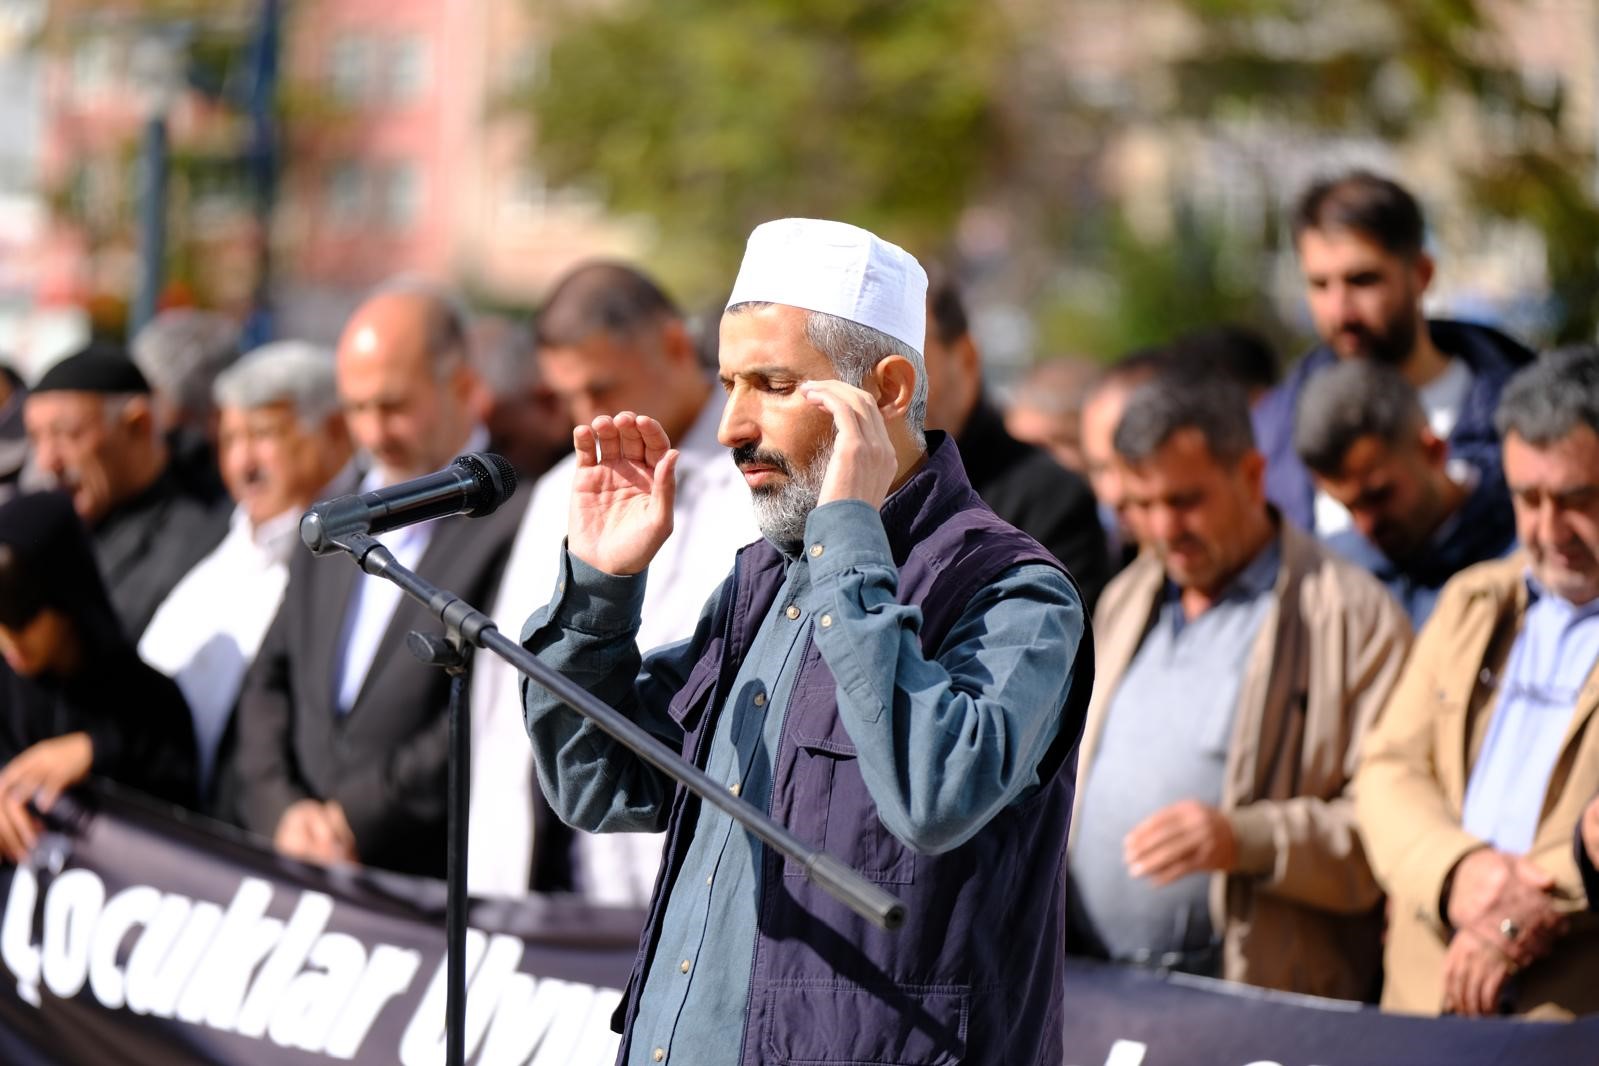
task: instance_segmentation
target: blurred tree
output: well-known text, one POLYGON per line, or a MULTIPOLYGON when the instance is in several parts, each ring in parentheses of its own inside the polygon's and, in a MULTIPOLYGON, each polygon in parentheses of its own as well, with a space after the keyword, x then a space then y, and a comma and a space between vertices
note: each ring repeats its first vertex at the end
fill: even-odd
POLYGON ((644 213, 660 228, 658 264, 687 299, 712 298, 728 285, 750 228, 777 214, 848 218, 914 248, 934 248, 946 241, 960 211, 1002 173, 1013 154, 1003 114, 1007 67, 1025 32, 1008 5, 942 0, 752 0, 734 5, 708 0, 618 0, 614 3, 571 2, 548 13, 551 45, 547 70, 509 103, 531 108, 537 127, 537 163, 552 183, 594 186, 613 211, 644 213))

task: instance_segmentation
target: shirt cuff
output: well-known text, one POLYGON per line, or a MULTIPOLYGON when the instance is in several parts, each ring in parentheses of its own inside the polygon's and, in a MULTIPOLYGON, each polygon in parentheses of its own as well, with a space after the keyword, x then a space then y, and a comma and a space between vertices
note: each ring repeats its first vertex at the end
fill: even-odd
POLYGON ((645 592, 647 571, 634 575, 613 575, 597 569, 570 553, 563 544, 560 572, 555 592, 546 617, 561 627, 600 636, 627 635, 638 629, 645 592))
POLYGON ((829 502, 813 509, 806 521, 804 550, 814 584, 829 576, 863 566, 895 567, 891 549, 878 511, 862 500, 847 499, 829 502))

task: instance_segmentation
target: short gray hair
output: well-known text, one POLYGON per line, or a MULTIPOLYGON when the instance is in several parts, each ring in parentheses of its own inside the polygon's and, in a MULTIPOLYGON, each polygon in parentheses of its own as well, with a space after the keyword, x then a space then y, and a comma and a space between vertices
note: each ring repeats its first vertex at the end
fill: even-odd
POLYGON ((279 403, 290 403, 300 423, 308 428, 318 427, 341 409, 336 384, 334 356, 329 349, 306 342, 286 340, 270 343, 254 349, 218 376, 212 393, 217 406, 249 410, 279 403))
MULTIPOLYGON (((917 445, 925 448, 925 427, 928 390, 928 380, 923 353, 908 344, 876 329, 841 317, 821 312, 807 311, 806 341, 828 357, 839 379, 858 388, 873 368, 884 359, 893 355, 901 355, 912 364, 916 377, 912 400, 906 414, 906 425, 917 445)), ((770 302, 750 301, 728 306, 727 314, 736 314, 770 305, 770 302)))
POLYGON ((1496 427, 1502 439, 1513 432, 1532 446, 1543 447, 1561 439, 1584 424, 1599 434, 1599 349, 1592 345, 1576 345, 1549 352, 1514 375, 1504 389, 1495 417, 1496 427))
POLYGON ((1298 401, 1293 430, 1293 447, 1308 469, 1327 478, 1338 474, 1351 447, 1362 438, 1375 437, 1393 448, 1415 440, 1427 421, 1416 390, 1397 369, 1372 359, 1343 360, 1312 375, 1298 401))
POLYGON ((190 309, 172 309, 157 315, 134 336, 130 346, 132 359, 157 393, 161 394, 182 410, 195 413, 206 412, 210 407, 213 383, 220 372, 237 359, 240 330, 231 319, 220 313, 190 309))
POLYGON ((1247 394, 1236 382, 1224 378, 1198 379, 1185 375, 1159 374, 1132 390, 1113 438, 1113 447, 1123 461, 1136 464, 1147 461, 1182 429, 1199 430, 1212 456, 1222 463, 1234 464, 1255 446, 1247 394))

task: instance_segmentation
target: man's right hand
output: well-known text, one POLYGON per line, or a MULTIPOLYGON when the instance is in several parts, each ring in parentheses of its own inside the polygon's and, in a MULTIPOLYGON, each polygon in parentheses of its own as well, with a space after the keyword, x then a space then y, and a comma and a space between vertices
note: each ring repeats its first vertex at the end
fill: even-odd
POLYGON ((355 841, 341 810, 334 804, 326 804, 316 799, 304 799, 291 804, 282 814, 274 835, 274 846, 278 852, 292 858, 326 865, 357 861, 355 841))
POLYGON ((577 459, 568 529, 567 551, 594 568, 613 575, 630 575, 643 572, 672 531, 676 465, 679 453, 672 449, 665 430, 652 418, 623 411, 614 417, 602 416, 573 430, 573 441, 577 459))
POLYGON ((1484 847, 1465 856, 1456 867, 1447 902, 1447 919, 1458 930, 1471 929, 1518 966, 1526 966, 1548 952, 1565 928, 1566 918, 1555 909, 1551 895, 1554 885, 1552 877, 1526 858, 1484 847))

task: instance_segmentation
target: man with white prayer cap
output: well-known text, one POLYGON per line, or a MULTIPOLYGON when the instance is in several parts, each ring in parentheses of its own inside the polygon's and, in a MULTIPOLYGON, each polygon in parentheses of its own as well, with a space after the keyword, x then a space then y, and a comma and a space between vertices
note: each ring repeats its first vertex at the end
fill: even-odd
POLYGON ((647 567, 670 534, 676 452, 657 422, 628 411, 575 427, 577 469, 555 597, 523 629, 526 646, 694 761, 731 791, 901 899, 908 917, 895 933, 874 928, 805 878, 804 872, 533 684, 525 687, 527 720, 543 789, 558 816, 585 831, 667 831, 667 844, 634 974, 617 1017, 623 1063, 931 1062, 1058 1063, 1062 1060, 1064 850, 1072 800, 1071 765, 1092 683, 1092 646, 1081 595, 1050 552, 994 515, 969 486, 953 441, 923 428, 926 274, 908 253, 855 226, 790 218, 754 230, 720 330, 720 380, 728 397, 718 436, 749 484, 763 538, 741 550, 691 638, 640 657, 634 642, 647 567))

